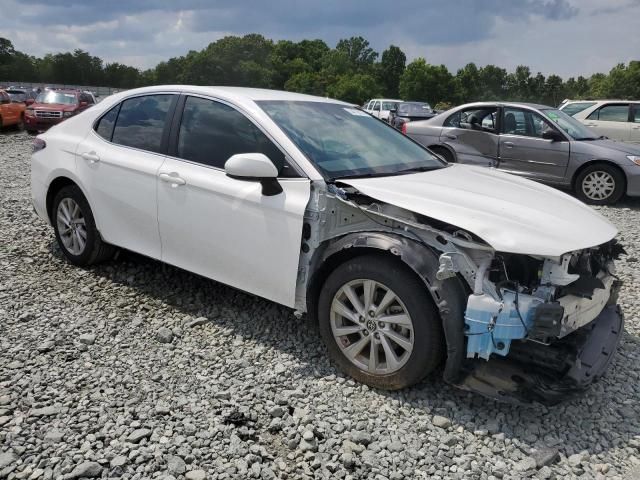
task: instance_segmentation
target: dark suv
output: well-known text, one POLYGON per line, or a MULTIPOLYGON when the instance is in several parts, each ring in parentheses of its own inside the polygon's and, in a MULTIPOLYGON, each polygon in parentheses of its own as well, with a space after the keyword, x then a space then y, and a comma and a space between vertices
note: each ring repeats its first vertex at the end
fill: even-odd
POLYGON ((48 90, 39 94, 34 103, 27 108, 25 112, 25 129, 31 133, 45 130, 69 117, 73 116, 88 108, 95 103, 93 97, 86 93, 76 90, 48 90))

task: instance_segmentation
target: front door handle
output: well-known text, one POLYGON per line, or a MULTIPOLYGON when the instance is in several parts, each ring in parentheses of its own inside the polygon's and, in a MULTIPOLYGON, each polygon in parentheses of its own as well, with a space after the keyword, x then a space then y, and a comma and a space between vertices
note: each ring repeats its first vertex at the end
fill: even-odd
POLYGON ((586 123, 585 126, 590 127, 596 127, 597 125, 598 124, 590 123, 586 123))
POLYGON ((503 145, 507 148, 512 148, 514 147, 514 143, 512 142, 506 141, 508 142, 503 142, 503 145))
POLYGON ((159 177, 163 182, 170 183, 173 188, 187 184, 186 181, 182 178, 175 172, 170 173, 159 173, 159 177))
POLYGON ((632 128, 636 130, 639 130, 640 129, 640 125, 638 126, 633 126, 632 128))
POLYGON ((452 134, 445 134, 445 137, 452 140, 456 140, 457 138, 457 136, 452 134))
POLYGON ((100 157, 94 152, 96 151, 93 151, 89 152, 85 152, 81 154, 81 157, 85 160, 89 161, 91 163, 96 163, 100 161, 100 157))

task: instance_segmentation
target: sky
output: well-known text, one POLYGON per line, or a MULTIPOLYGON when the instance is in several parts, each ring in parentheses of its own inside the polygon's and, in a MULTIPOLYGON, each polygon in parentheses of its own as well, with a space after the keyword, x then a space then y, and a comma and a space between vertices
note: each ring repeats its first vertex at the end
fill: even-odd
POLYGON ((429 63, 446 65, 453 72, 471 61, 478 65, 493 64, 512 70, 519 64, 529 65, 532 72, 555 73, 565 78, 608 71, 616 64, 640 59, 640 0, 0 0, 4 18, 0 25, 0 36, 9 38, 18 50, 37 56, 80 48, 109 62, 115 61, 145 69, 171 57, 183 55, 190 50, 199 50, 223 36, 259 33, 268 38, 298 40, 320 38, 333 47, 339 39, 362 35, 379 53, 393 43, 403 49, 409 60, 423 56, 429 63))

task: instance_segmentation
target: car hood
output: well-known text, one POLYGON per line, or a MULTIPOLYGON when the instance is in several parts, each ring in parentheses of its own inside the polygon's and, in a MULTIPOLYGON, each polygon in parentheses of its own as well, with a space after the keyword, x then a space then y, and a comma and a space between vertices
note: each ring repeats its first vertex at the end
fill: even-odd
POLYGON ((601 140, 579 141, 575 141, 571 148, 581 153, 591 153, 592 155, 603 156, 610 156, 612 150, 625 155, 640 155, 640 146, 629 143, 606 139, 599 139, 601 140))
POLYGON ((77 105, 62 104, 42 103, 34 103, 30 106, 34 109, 49 111, 72 111, 76 109, 77 105))
POLYGON ((462 165, 451 165, 445 168, 422 173, 360 179, 346 179, 339 182, 352 186, 369 197, 450 224, 477 235, 497 251, 551 257, 558 257, 567 252, 600 245, 615 237, 618 231, 611 223, 591 208, 572 197, 552 188, 508 174, 491 169, 462 165))

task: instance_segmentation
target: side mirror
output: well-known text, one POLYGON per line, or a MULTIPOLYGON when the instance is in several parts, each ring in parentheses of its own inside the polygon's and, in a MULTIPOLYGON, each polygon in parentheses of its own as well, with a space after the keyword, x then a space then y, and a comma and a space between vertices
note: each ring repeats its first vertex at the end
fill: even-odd
POLYGON ((552 142, 559 141, 563 141, 565 140, 564 136, 557 131, 553 129, 547 129, 542 132, 542 138, 547 140, 551 140, 552 142))
POLYGON ((31 99, 26 99, 24 103, 28 106, 33 104, 34 103, 34 99, 30 98, 31 99))
POLYGON ((225 172, 229 177, 241 180, 258 181, 262 184, 262 194, 268 196, 277 195, 283 191, 281 186, 277 180, 278 170, 268 157, 261 153, 245 153, 232 155, 225 163, 225 172))
POLYGON ((396 114, 397 113, 397 109, 395 108, 394 108, 390 110, 390 113, 396 114))
POLYGON ((88 102, 84 101, 82 101, 79 103, 79 107, 82 108, 86 107, 88 106, 88 102))

